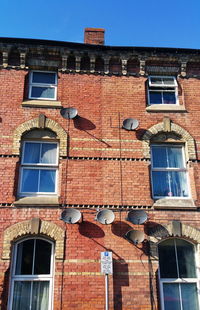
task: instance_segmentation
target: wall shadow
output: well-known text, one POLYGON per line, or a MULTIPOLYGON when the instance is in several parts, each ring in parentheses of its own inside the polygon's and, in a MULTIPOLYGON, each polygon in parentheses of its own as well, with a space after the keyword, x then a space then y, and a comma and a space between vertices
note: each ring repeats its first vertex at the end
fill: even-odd
POLYGON ((113 234, 114 234, 119 237, 122 237, 123 238, 126 233, 130 230, 133 229, 130 225, 125 222, 121 221, 114 221, 112 224, 111 229, 113 234))
POLYGON ((163 236, 165 236, 169 234, 168 230, 162 225, 152 221, 148 221, 144 226, 144 231, 146 235, 150 236, 154 236, 156 238, 163 238, 163 236))
POLYGON ((113 260, 113 296, 114 310, 121 310, 123 309, 122 298, 122 288, 125 286, 129 286, 128 265, 126 262, 114 259, 113 260))
POLYGON ((76 116, 73 120, 74 124, 74 126, 76 129, 85 131, 90 130, 94 130, 96 127, 94 123, 93 123, 89 120, 80 116, 76 116))
POLYGON ((2 284, 1 289, 0 298, 2 302, 1 305, 1 310, 6 310, 7 308, 8 298, 9 286, 9 282, 10 268, 9 268, 5 271, 4 275, 3 286, 2 284))
POLYGON ((16 163, 14 177, 14 181, 13 192, 13 196, 16 197, 17 197, 18 188, 19 184, 19 175, 20 165, 20 161, 17 161, 16 163))
POLYGON ((95 129, 96 127, 94 123, 93 123, 89 120, 80 116, 76 116, 73 120, 74 124, 74 127, 79 130, 81 130, 85 132, 94 139, 102 143, 108 147, 112 147, 102 139, 97 137, 89 132, 90 131, 95 129))
POLYGON ((97 225, 88 221, 83 221, 83 222, 79 224, 79 230, 80 234, 91 239, 96 238, 103 238, 105 235, 104 231, 97 225))

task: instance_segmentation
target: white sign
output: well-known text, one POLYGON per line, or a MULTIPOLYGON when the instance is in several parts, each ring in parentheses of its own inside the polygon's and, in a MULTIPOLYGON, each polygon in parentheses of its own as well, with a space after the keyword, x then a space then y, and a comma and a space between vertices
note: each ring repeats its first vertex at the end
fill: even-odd
POLYGON ((101 273, 106 274, 113 274, 113 265, 112 256, 112 252, 101 252, 101 273))

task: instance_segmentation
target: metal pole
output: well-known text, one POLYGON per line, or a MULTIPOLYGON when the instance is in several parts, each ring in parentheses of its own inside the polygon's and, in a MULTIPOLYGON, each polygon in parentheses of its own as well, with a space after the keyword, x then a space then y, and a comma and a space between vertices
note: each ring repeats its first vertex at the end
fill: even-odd
POLYGON ((108 278, 108 274, 105 274, 105 310, 109 310, 109 285, 108 278))

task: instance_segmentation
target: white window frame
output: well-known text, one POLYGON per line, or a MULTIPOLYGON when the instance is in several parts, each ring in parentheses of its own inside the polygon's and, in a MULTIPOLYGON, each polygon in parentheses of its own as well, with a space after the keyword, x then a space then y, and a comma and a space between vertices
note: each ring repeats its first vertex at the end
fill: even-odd
POLYGON ((57 98, 57 88, 58 80, 57 73, 53 71, 45 71, 33 70, 35 71, 31 71, 29 75, 29 93, 28 95, 29 99, 49 100, 55 101, 57 98), (55 76, 55 82, 54 84, 46 83, 37 83, 33 82, 33 75, 35 72, 42 73, 53 73, 55 76), (44 87, 53 88, 54 90, 54 98, 42 97, 35 97, 31 96, 32 88, 33 87, 39 87, 37 88, 44 87))
POLYGON ((48 281, 49 283, 49 293, 48 306, 48 310, 52 310, 53 308, 53 292, 54 268, 54 264, 55 246, 53 242, 48 239, 43 238, 39 237, 30 237, 28 238, 24 238, 14 244, 13 252, 12 255, 11 274, 9 294, 10 298, 7 300, 9 300, 8 305, 8 310, 12 310, 13 299, 14 295, 14 283, 18 281, 32 281, 30 282, 37 281, 48 281), (15 275, 17 256, 18 245, 23 242, 27 240, 38 240, 38 239, 42 240, 51 244, 51 256, 50 261, 51 259, 50 266, 50 274, 34 275, 15 275))
POLYGON ((170 92, 174 92, 175 94, 175 99, 176 103, 171 105, 179 105, 178 94, 178 86, 176 77, 172 76, 149 76, 148 79, 148 104, 149 106, 153 105, 157 105, 161 104, 162 105, 169 105, 164 103, 163 94, 163 93, 170 92), (160 103, 151 103, 150 100, 150 92, 156 92, 161 94, 162 98, 162 102, 160 103), (166 79, 173 79, 174 83, 174 85, 165 83, 162 81, 162 84, 156 84, 151 81, 152 78, 161 78, 162 80, 166 79), (160 91, 156 88, 161 88, 160 91))
MULTIPOLYGON (((199 309, 198 310, 200 309, 200 287, 199 276, 200 278, 199 269, 199 254, 198 256, 199 251, 199 247, 198 245, 196 246, 191 242, 190 242, 187 240, 181 239, 183 240, 193 245, 194 247, 195 254, 194 256, 196 268, 196 278, 161 278, 160 269, 160 264, 158 269, 159 287, 160 294, 161 300, 161 310, 165 310, 164 303, 164 295, 163 284, 184 283, 195 283, 196 285, 198 294, 197 295, 199 309)), ((175 247, 176 258, 177 260, 177 251, 175 247)), ((175 239, 179 239, 181 238, 172 238, 175 239)), ((182 304, 181 306, 181 310, 182 310, 182 304)), ((162 243, 162 242, 163 241, 159 242, 162 243)))
POLYGON ((23 196, 21 197, 28 196, 38 196, 42 195, 44 196, 51 195, 55 195, 57 194, 58 186, 58 163, 59 147, 58 142, 54 141, 44 141, 38 140, 40 141, 35 141, 25 140, 27 141, 23 141, 23 145, 21 163, 20 173, 19 182, 19 191, 18 189, 19 196, 23 196), (22 192, 21 187, 22 189, 22 182, 23 170, 27 168, 29 169, 44 170, 50 170, 55 171, 55 191, 53 192, 22 192), (44 143, 52 144, 56 144, 57 146, 56 155, 56 159, 55 164, 41 163, 32 163, 34 164, 28 163, 24 163, 24 159, 25 145, 27 143, 33 143, 46 144, 44 143))
POLYGON ((151 177, 152 191, 152 195, 153 199, 159 199, 163 198, 174 199, 187 199, 191 198, 191 195, 189 183, 189 177, 188 170, 186 165, 185 152, 185 146, 181 144, 175 144, 171 143, 167 144, 156 144, 156 143, 151 145, 151 177), (185 172, 187 184, 188 194, 188 196, 156 196, 154 195, 153 184, 153 171, 161 171, 165 172, 170 171, 185 172), (156 168, 153 167, 153 153, 152 148, 153 146, 162 147, 162 146, 173 147, 178 147, 182 149, 182 159, 184 164, 184 168, 177 168, 173 167, 167 168, 162 167, 156 168))

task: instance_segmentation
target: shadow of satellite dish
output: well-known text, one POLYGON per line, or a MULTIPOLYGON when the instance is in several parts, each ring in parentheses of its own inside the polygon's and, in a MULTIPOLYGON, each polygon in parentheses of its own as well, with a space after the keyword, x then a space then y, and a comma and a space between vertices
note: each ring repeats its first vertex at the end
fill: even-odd
POLYGON ((88 238, 103 238, 105 235, 104 231, 97 225, 88 221, 83 221, 79 226, 79 230, 80 234, 88 238))
POLYGON ((132 229, 132 227, 128 224, 126 222, 120 221, 116 221, 112 223, 111 227, 112 233, 119 237, 124 237, 124 236, 127 232, 128 231, 132 229))
POLYGON ((74 126, 76 129, 85 131, 90 130, 94 130, 96 127, 91 121, 85 118, 81 117, 77 115, 76 118, 73 119, 74 125, 74 126))
POLYGON ((162 225, 155 222, 150 221, 148 222, 144 225, 144 231, 146 235, 155 237, 156 238, 161 238, 169 236, 169 233, 167 229, 162 225))

